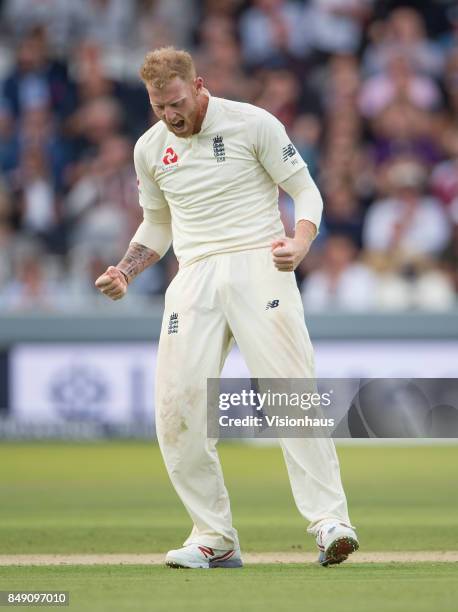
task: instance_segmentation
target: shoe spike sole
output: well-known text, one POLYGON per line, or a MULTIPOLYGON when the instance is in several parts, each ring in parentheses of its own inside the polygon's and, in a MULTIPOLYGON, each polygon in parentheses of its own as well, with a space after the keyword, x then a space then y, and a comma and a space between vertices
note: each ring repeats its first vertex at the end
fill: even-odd
POLYGON ((339 564, 346 560, 350 554, 358 550, 359 546, 357 540, 349 537, 342 537, 335 540, 328 548, 325 553, 322 553, 323 560, 319 560, 319 563, 326 568, 328 565, 339 564))

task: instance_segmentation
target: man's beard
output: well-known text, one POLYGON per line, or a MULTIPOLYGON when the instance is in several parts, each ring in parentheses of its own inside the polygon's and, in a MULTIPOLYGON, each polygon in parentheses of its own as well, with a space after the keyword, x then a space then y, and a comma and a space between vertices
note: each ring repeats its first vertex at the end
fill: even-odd
MULTIPOLYGON (((180 120, 183 122, 182 126, 166 123, 168 129, 178 137, 189 137, 193 134, 197 121, 199 113, 199 109, 198 107, 186 117, 180 120)), ((177 123, 180 124, 179 120, 177 123)))

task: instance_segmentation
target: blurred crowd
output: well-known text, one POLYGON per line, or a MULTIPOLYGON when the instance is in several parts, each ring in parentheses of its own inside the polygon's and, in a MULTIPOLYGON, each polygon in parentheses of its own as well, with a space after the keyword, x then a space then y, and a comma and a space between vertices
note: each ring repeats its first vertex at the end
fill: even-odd
MULTIPOLYGON (((456 307, 458 291, 458 9, 455 1, 396 2, 385 0, 91 0, 0 0, 0 311, 69 310, 98 307, 107 299, 97 294, 92 282, 106 267, 119 261, 143 215, 138 202, 132 154, 134 142, 154 120, 138 71, 147 50, 169 44, 190 49, 212 95, 253 103, 270 111, 283 122, 321 190, 325 204, 323 223, 312 250, 296 273, 307 312, 340 309, 352 311, 420 309, 442 311, 456 307)), ((131 286, 135 302, 145 304, 163 293, 177 267, 172 251, 159 264, 144 272, 131 286)), ((294 206, 284 193, 280 199, 282 218, 289 234, 293 231, 294 206)))

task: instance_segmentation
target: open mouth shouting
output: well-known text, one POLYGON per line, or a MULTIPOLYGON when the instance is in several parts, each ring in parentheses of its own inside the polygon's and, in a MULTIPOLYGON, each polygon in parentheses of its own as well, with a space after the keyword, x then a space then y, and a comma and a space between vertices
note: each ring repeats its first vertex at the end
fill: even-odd
POLYGON ((183 130, 185 127, 185 121, 186 120, 182 119, 170 124, 169 124, 173 131, 177 131, 178 132, 183 131, 183 130))

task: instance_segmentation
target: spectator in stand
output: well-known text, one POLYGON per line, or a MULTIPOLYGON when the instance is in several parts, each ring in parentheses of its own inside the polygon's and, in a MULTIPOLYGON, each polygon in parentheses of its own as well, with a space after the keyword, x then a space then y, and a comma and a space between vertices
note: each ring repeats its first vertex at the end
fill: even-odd
POLYGON ((345 235, 335 234, 328 237, 324 245, 319 267, 306 278, 301 289, 305 312, 318 311, 322 312, 327 309, 341 309, 353 311, 369 310, 373 307, 377 279, 370 269, 357 259, 357 249, 354 243, 345 235))
POLYGON ((362 176, 361 171, 360 146, 360 125, 359 120, 352 109, 345 109, 340 114, 334 113, 327 116, 326 142, 322 157, 320 178, 322 187, 326 193, 335 191, 335 184, 350 183, 356 191, 357 182, 362 176))
POLYGON ((359 106, 361 113, 368 118, 372 118, 385 109, 392 103, 396 101, 407 101, 414 106, 427 111, 434 111, 440 108, 442 101, 441 93, 435 82, 431 77, 415 72, 411 60, 407 57, 398 53, 391 52, 387 60, 386 71, 369 78, 364 82, 360 93, 359 106))
POLYGON ((139 83, 128 83, 120 81, 108 75, 103 50, 99 43, 86 37, 78 46, 73 54, 72 73, 76 83, 75 95, 78 108, 94 100, 104 98, 112 98, 118 102, 123 109, 130 109, 123 116, 126 129, 135 141, 143 132, 145 127, 148 123, 149 114, 151 109, 145 88, 139 83))
POLYGON ((377 276, 377 284, 375 293, 374 308, 378 310, 395 311, 418 308, 423 310, 440 311, 448 310, 454 306, 456 301, 454 288, 445 261, 435 259, 427 256, 417 257, 415 261, 406 263, 405 259, 394 254, 389 258, 383 253, 372 253, 366 254, 366 259, 377 276))
POLYGON ((448 206, 454 206, 453 210, 456 210, 458 199, 458 47, 452 48, 447 58, 446 66, 444 76, 444 83, 448 106, 448 111, 443 120, 441 132, 441 142, 447 158, 441 164, 437 165, 432 175, 432 187, 436 195, 448 206))
POLYGON ((104 64, 103 52, 99 43, 94 40, 89 38, 84 38, 75 49, 72 55, 72 63, 71 67, 77 90, 77 105, 79 106, 91 100, 102 97, 107 97, 116 94, 117 83, 107 75, 106 68, 104 64))
POLYGON ((252 6, 243 13, 240 22, 240 33, 243 56, 246 64, 252 67, 261 66, 273 68, 281 68, 290 62, 292 58, 305 56, 309 49, 308 33, 302 22, 302 10, 299 4, 291 0, 253 0, 252 6))
POLYGON ((195 56, 196 64, 200 73, 205 74, 207 87, 214 96, 243 101, 252 97, 257 84, 254 79, 248 79, 242 68, 241 51, 237 41, 234 23, 226 15, 214 15, 204 19, 199 30, 200 50, 195 56))
POLYGON ((360 84, 360 77, 358 69, 358 61, 356 56, 349 54, 332 56, 329 60, 325 77, 321 86, 321 92, 323 100, 323 105, 326 110, 331 113, 340 113, 343 109, 356 111, 360 84))
POLYGON ((46 106, 60 119, 67 116, 74 109, 73 87, 68 75, 66 62, 53 60, 50 55, 45 30, 41 28, 36 28, 26 34, 19 44, 16 57, 16 64, 2 85, 2 98, 8 109, 16 118, 20 118, 24 110, 31 107, 46 106))
POLYGON ((458 199, 458 149, 456 156, 452 159, 443 162, 437 165, 433 172, 431 181, 433 194, 442 201, 446 206, 450 205, 458 199))
POLYGON ((427 167, 431 167, 442 159, 442 152, 436 138, 434 121, 433 116, 417 108, 407 101, 403 100, 397 100, 388 105, 385 109, 375 116, 370 123, 373 141, 370 147, 372 158, 377 167, 399 156, 414 156, 427 167))
POLYGON ((67 185, 72 185, 91 168, 91 163, 97 156, 102 145, 112 137, 121 133, 123 118, 122 109, 114 98, 105 97, 92 100, 80 107, 67 123, 68 129, 68 138, 72 148, 73 162, 67 171, 67 185))
POLYGON ((84 29, 85 0, 74 2, 67 0, 48 0, 44 1, 30 0, 4 0, 2 17, 16 39, 20 39, 32 29, 38 27, 45 28, 52 50, 61 56, 70 51, 84 29))
POLYGON ((83 30, 86 37, 95 41, 102 47, 107 50, 113 51, 120 48, 124 48, 129 46, 134 29, 136 13, 136 2, 127 2, 124 0, 83 0, 82 3, 84 12, 83 17, 84 21, 83 26, 83 30))
POLYGON ((27 240, 26 242, 16 243, 12 251, 12 277, 3 288, 0 298, 0 308, 7 311, 25 311, 34 312, 38 310, 47 311, 53 311, 58 309, 58 298, 60 290, 57 284, 52 278, 50 262, 46 252, 36 243, 27 240))
POLYGON ((11 166, 5 176, 14 202, 14 216, 16 226, 20 232, 40 239, 50 252, 63 253, 65 249, 65 233, 60 226, 60 200, 63 190, 63 179, 68 158, 68 153, 63 142, 56 132, 55 119, 47 107, 24 108, 11 150, 11 166))
MULTIPOLYGON (((198 5, 202 3, 197 0, 164 0, 138 0, 138 17, 137 21, 141 27, 142 23, 149 20, 158 24, 162 30, 166 31, 170 39, 167 44, 174 44, 178 47, 188 47, 193 45, 193 32, 199 21, 199 14, 198 5)), ((222 0, 217 0, 217 5, 223 5, 226 3, 222 0)), ((158 40, 154 46, 163 44, 158 40)), ((208 14, 208 10, 205 10, 203 15, 208 14)))
POLYGON ((0 99, 0 173, 8 174, 17 164, 17 129, 16 122, 5 101, 0 99))
POLYGON ((42 239, 50 249, 54 247, 53 240, 57 224, 57 199, 50 170, 43 149, 37 146, 23 149, 20 166, 18 170, 20 174, 18 178, 18 189, 16 193, 17 208, 17 215, 20 229, 25 233, 42 239))
POLYGON ((351 55, 341 55, 330 58, 327 74, 327 85, 322 89, 323 105, 326 112, 325 121, 325 129, 320 169, 320 182, 325 193, 335 192, 336 185, 351 184, 356 191, 356 183, 362 178, 360 153, 362 128, 357 108, 359 81, 357 59, 351 55))
POLYGON ((368 211, 363 230, 363 243, 366 250, 383 253, 385 257, 398 256, 405 261, 414 260, 421 257, 438 255, 446 246, 450 236, 450 223, 440 203, 426 192, 427 175, 424 169, 416 160, 401 159, 392 162, 386 171, 387 184, 389 193, 387 198, 374 202, 368 211))
POLYGON ((321 133, 321 124, 318 116, 311 114, 301 114, 296 117, 290 131, 292 140, 300 154, 307 164, 312 177, 316 176, 318 171, 319 153, 319 149, 321 133))
POLYGON ((17 148, 18 160, 24 155, 29 147, 33 147, 41 149, 47 166, 49 170, 53 188, 59 196, 64 191, 64 177, 67 165, 70 161, 70 152, 65 141, 59 132, 57 121, 47 107, 33 107, 24 111, 19 126, 17 133, 17 148))
POLYGON ((83 244, 90 250, 101 244, 109 244, 120 257, 125 249, 125 245, 130 239, 141 221, 141 211, 138 205, 138 195, 134 171, 131 161, 133 150, 131 142, 122 136, 114 134, 102 140, 97 156, 89 163, 89 171, 83 174, 70 191, 65 204, 66 217, 69 228, 69 240, 71 247, 83 244))
POLYGON ((440 129, 440 140, 446 159, 434 167, 431 181, 433 193, 449 208, 453 201, 458 201, 458 49, 450 57, 446 77, 446 81, 448 89, 452 94, 449 98, 453 99, 453 90, 455 87, 456 93, 456 108, 452 106, 447 114, 443 116, 443 120, 440 129))
POLYGON ((271 70, 263 72, 262 84, 263 86, 261 94, 255 99, 255 104, 265 109, 275 116, 289 129, 292 125, 299 111, 300 93, 300 89, 298 81, 292 72, 285 70, 271 70))
POLYGON ((69 152, 64 141, 60 136, 58 131, 56 118, 45 105, 24 109, 20 120, 14 123, 12 119, 5 119, 5 133, 0 122, 0 139, 4 133, 6 138, 1 143, 0 166, 11 189, 16 190, 20 189, 21 176, 20 171, 21 158, 26 155, 29 148, 41 149, 51 173, 53 190, 59 193, 62 191, 66 165, 69 161, 69 152))
POLYGON ((412 7, 403 6, 393 9, 384 22, 374 22, 369 30, 369 35, 372 41, 368 46, 363 56, 362 65, 365 73, 371 75, 387 72, 392 61, 393 54, 399 57, 403 57, 411 65, 414 72, 435 77, 439 76, 443 66, 443 57, 439 46, 427 38, 426 29, 422 15, 412 7))
POLYGON ((362 244, 362 233, 364 214, 358 197, 352 187, 351 183, 346 182, 339 183, 335 182, 332 190, 326 192, 325 195, 326 206, 324 207, 323 216, 325 231, 332 235, 337 234, 343 234, 352 240, 352 243, 360 249, 362 244))
POLYGON ((345 53, 353 54, 358 51, 362 38, 363 26, 370 15, 374 0, 311 0, 307 3, 304 15, 303 28, 310 32, 310 46, 321 54, 330 55, 345 53))

